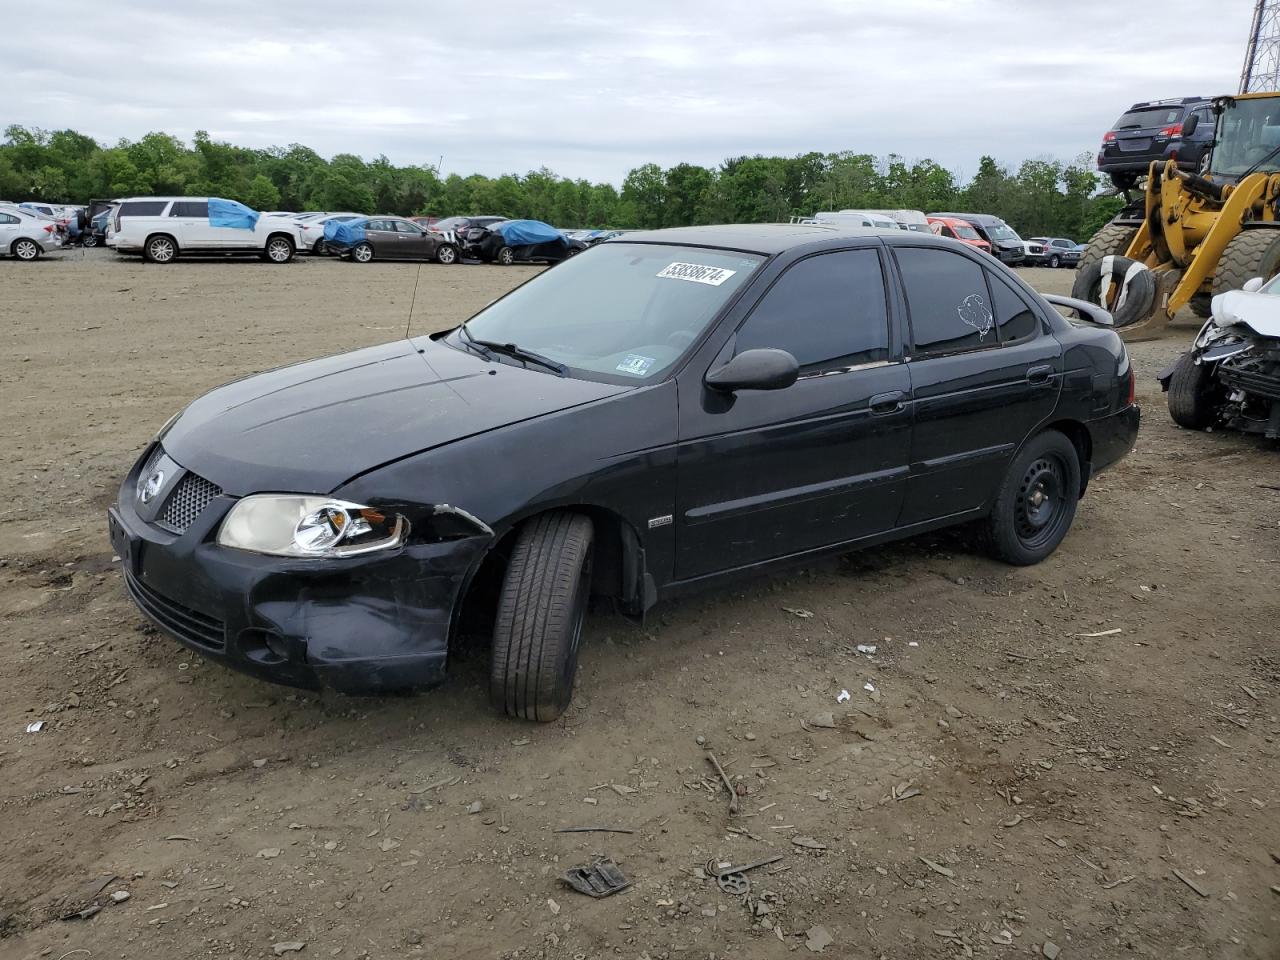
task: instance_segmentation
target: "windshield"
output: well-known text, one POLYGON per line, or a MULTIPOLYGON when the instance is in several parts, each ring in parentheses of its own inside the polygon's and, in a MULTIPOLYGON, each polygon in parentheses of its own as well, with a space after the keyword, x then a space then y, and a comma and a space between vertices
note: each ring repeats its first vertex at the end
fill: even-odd
POLYGON ((1280 95, 1260 98, 1239 99, 1223 113, 1218 122, 1217 136, 1212 158, 1211 173, 1237 177, 1265 159, 1256 169, 1270 172, 1280 171, 1280 114, 1280 95), (1277 151, 1271 158, 1266 157, 1272 151, 1277 151))
POLYGON ((1126 130, 1159 127, 1175 124, 1183 118, 1184 106, 1159 106, 1130 110, 1121 116, 1113 126, 1113 130, 1126 130))
POLYGON ((979 240, 982 238, 972 226, 960 224, 952 226, 952 229, 958 238, 969 240, 979 240))
POLYGON ((995 240, 1009 240, 1020 241, 1021 239, 1012 229, 1004 223, 986 226, 986 231, 991 238, 995 240))
MULTIPOLYGON (((475 315, 467 323, 467 332, 476 339, 519 346, 566 365, 575 376, 614 383, 641 383, 658 381, 697 339, 717 313, 747 281, 764 258, 735 252, 674 246, 610 242, 596 246, 552 268, 475 315)), ((465 350, 466 335, 457 329, 446 338, 449 344, 465 350)))

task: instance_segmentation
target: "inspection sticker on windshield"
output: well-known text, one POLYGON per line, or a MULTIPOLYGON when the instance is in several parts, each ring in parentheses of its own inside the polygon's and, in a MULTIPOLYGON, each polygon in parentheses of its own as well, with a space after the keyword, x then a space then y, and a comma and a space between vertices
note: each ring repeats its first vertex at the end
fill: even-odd
POLYGON ((671 278, 718 286, 734 275, 737 271, 717 267, 681 262, 673 262, 656 275, 660 278, 671 278))
POLYGON ((653 358, 637 355, 629 355, 615 367, 616 371, 639 377, 646 376, 648 372, 655 362, 653 358))

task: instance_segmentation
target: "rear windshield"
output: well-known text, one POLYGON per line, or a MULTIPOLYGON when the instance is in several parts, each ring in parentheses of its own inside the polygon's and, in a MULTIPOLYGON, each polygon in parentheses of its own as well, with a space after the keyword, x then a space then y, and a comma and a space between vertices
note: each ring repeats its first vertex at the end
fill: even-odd
POLYGON ((1140 129, 1166 126, 1179 122, 1183 117, 1185 108, 1181 106, 1162 106, 1136 109, 1127 112, 1118 119, 1113 126, 1113 130, 1140 129))

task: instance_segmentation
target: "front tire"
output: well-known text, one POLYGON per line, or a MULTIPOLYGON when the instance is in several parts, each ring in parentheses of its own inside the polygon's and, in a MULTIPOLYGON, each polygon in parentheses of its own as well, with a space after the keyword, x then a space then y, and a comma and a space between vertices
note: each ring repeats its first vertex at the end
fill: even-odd
POLYGON ((437 247, 436 256, 437 262, 443 265, 451 265, 457 263, 458 259, 458 252, 456 247, 451 244, 445 243, 437 247))
POLYGON ((1031 565, 1040 562, 1053 553, 1065 537, 1073 521, 1081 490, 1081 468, 1079 455, 1069 439, 1057 430, 1048 430, 1031 439, 1010 464, 986 523, 987 541, 993 556, 1013 565, 1031 565))
POLYGON ((148 239, 144 248, 144 259, 149 262, 163 264, 170 263, 178 257, 178 248, 175 240, 167 235, 157 235, 148 239))
POLYGON ((1055 269, 1059 268, 1061 264, 1060 257, 1056 255, 1051 256, 1049 260, 1048 266, 1055 269))
POLYGON ((1171 419, 1185 429, 1202 430, 1213 424, 1215 413, 1213 375, 1206 365, 1194 363, 1194 351, 1188 351, 1179 358, 1169 381, 1167 404, 1171 419))
POLYGON ((93 248, 99 245, 99 240, 97 236, 91 234, 83 239, 83 246, 87 248, 93 248))
POLYGON ((509 266, 514 264, 515 260, 514 250, 508 246, 503 246, 497 252, 495 259, 497 263, 503 266, 509 266))
POLYGON ((361 242, 351 249, 351 257, 354 262, 363 263, 369 263, 374 258, 374 251, 370 244, 366 242, 361 242))
POLYGON ((284 264, 290 262, 294 255, 294 246, 291 240, 283 236, 271 236, 268 240, 263 252, 263 259, 273 264, 284 264))
POLYGON ((39 256, 41 251, 39 246, 35 241, 25 238, 20 238, 11 245, 11 253, 16 259, 27 262, 36 260, 39 256))
POLYGON ((582 630, 590 591, 593 524, 587 516, 558 510, 533 518, 522 528, 510 557, 498 603, 490 672, 490 699, 508 715, 544 723, 560 716, 571 700, 582 630))

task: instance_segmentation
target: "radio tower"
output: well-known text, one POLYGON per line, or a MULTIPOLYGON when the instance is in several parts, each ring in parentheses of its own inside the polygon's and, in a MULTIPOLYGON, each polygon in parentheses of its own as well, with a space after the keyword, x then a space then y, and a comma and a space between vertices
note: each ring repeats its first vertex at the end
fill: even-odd
POLYGON ((1280 0, 1257 0, 1240 81, 1239 93, 1260 92, 1270 92, 1280 90, 1280 0))

